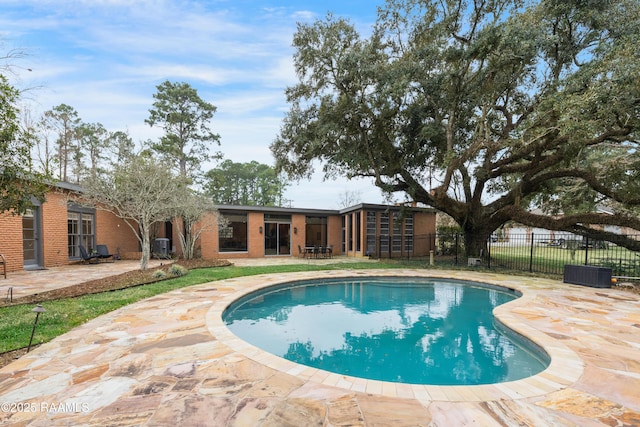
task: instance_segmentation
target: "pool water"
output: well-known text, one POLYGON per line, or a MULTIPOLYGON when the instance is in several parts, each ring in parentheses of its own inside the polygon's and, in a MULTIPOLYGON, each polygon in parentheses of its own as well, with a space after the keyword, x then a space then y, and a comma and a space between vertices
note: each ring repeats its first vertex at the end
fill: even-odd
POLYGON ((260 348, 294 362, 341 374, 370 379, 417 384, 456 385, 484 384, 516 380, 539 373, 548 366, 549 360, 544 352, 497 323, 491 313, 494 308, 519 296, 505 289, 452 280, 409 278, 366 278, 295 282, 252 293, 233 303, 223 314, 223 319, 229 329, 238 337, 260 348))

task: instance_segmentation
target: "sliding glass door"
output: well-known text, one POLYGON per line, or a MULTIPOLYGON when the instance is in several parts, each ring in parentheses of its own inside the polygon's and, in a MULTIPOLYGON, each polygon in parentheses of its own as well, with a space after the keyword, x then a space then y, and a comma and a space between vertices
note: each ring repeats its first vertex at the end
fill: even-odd
POLYGON ((265 250, 265 255, 291 255, 291 215, 265 215, 265 230, 264 234, 265 250))

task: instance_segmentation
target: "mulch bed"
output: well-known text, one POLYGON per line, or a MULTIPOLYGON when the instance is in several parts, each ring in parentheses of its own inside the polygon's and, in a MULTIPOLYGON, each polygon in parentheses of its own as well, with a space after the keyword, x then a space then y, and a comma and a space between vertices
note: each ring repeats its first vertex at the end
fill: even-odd
MULTIPOLYGON (((158 269, 162 269, 166 271, 171 267, 171 263, 165 265, 144 271, 140 270, 135 270, 116 275, 90 281, 41 293, 26 296, 19 298, 15 298, 11 304, 5 301, 0 302, 0 307, 11 305, 26 304, 34 304, 54 300, 123 289, 142 285, 157 282, 165 279, 159 279, 152 277, 153 273, 158 269)), ((226 260, 212 260, 196 259, 194 260, 179 260, 174 262, 183 266, 189 270, 200 268, 222 267, 232 265, 232 263, 226 260)), ((10 363, 27 353, 26 348, 24 348, 3 353, 0 353, 0 368, 10 363)), ((32 350, 38 346, 33 345, 32 350)))
MULTIPOLYGON (((134 270, 119 274, 81 283, 44 292, 23 296, 25 297, 14 298, 12 302, 0 301, 0 307, 11 305, 26 304, 35 304, 48 301, 122 289, 152 283, 167 279, 158 279, 153 277, 153 273, 160 269, 166 271, 171 267, 172 263, 167 263, 165 265, 144 271, 140 270, 134 270)), ((175 263, 183 266, 189 270, 200 268, 222 267, 232 265, 228 260, 215 260, 195 259, 193 260, 177 260, 175 263)))

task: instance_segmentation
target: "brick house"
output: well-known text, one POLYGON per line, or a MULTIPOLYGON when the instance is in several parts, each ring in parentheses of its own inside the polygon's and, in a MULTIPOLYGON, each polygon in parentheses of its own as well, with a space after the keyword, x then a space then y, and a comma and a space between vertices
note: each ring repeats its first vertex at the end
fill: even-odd
POLYGON ((46 194, 45 202, 37 204, 24 215, 0 214, 0 254, 5 255, 7 271, 13 271, 61 266, 81 260, 78 245, 82 244, 85 248, 94 248, 96 244, 106 244, 111 252, 118 250, 123 257, 135 257, 139 252, 138 240, 128 225, 121 219, 108 212, 75 204, 73 195, 81 194, 81 187, 67 183, 59 183, 46 194))
POLYGON ((435 213, 434 209, 370 204, 361 204, 341 210, 329 210, 273 207, 218 205, 218 214, 226 219, 217 229, 203 233, 201 240, 202 256, 206 258, 254 258, 268 256, 298 256, 307 248, 318 246, 331 247, 334 255, 358 256, 426 256, 433 247, 428 244, 415 245, 415 236, 435 235, 435 213))
MULTIPOLYGON (((334 210, 220 205, 216 214, 226 218, 220 225, 202 233, 198 246, 200 255, 205 258, 252 258, 270 256, 299 256, 306 248, 318 246, 331 247, 334 255, 361 256, 395 256, 407 254, 418 256, 426 256, 433 245, 415 242, 414 236, 435 233, 435 213, 432 209, 368 204, 361 204, 346 209, 334 210)), ((75 202, 82 191, 81 186, 60 182, 47 193, 45 202, 39 203, 23 216, 0 213, 0 254, 5 256, 7 271, 55 267, 81 261, 78 245, 93 249, 98 244, 107 245, 111 253, 118 253, 123 259, 140 259, 140 249, 138 239, 125 221, 103 210, 83 206, 75 202)), ((180 255, 176 225, 170 222, 158 224, 152 238, 165 239, 172 253, 180 255)))

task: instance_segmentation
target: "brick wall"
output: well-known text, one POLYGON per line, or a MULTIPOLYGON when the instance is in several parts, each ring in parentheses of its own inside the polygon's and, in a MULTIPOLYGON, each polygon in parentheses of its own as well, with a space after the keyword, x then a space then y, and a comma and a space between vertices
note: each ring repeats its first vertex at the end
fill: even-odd
POLYGON ((23 252, 22 217, 8 213, 2 213, 0 216, 0 229, 1 233, 0 240, 0 254, 4 255, 6 262, 7 272, 23 270, 23 252))
MULTIPOLYGON (((39 242, 43 267, 55 267, 69 264, 68 235, 68 210, 67 206, 70 199, 69 192, 58 189, 54 189, 46 194, 45 202, 39 207, 40 213, 40 231, 39 242)), ((123 220, 106 211, 96 210, 95 220, 96 244, 107 244, 111 253, 115 253, 118 247, 124 255, 125 252, 139 258, 139 246, 136 236, 123 220)), ((7 271, 18 271, 24 269, 22 223, 22 216, 13 216, 9 213, 2 213, 0 217, 0 253, 5 256, 7 263, 7 271)))
POLYGON ((416 212, 414 215, 414 236, 418 236, 431 235, 428 240, 424 239, 418 240, 414 240, 414 256, 424 256, 429 255, 429 250, 435 250, 436 217, 436 213, 424 212, 416 212))
POLYGON ((328 236, 327 241, 328 245, 333 245, 333 255, 342 255, 341 240, 342 218, 339 214, 334 216, 328 216, 328 236))
MULTIPOLYGON (((107 245, 109 252, 113 254, 119 253, 123 259, 140 259, 140 245, 138 239, 129 225, 122 219, 107 211, 96 209, 96 216, 95 224, 96 232, 96 244, 100 244, 107 245)), ((134 230, 138 226, 134 224, 134 230)))
POLYGON ((46 267, 53 267, 69 264, 68 251, 68 238, 67 211, 68 193, 60 191, 51 191, 46 196, 46 200, 41 207, 42 233, 41 238, 43 254, 43 265, 46 267))

